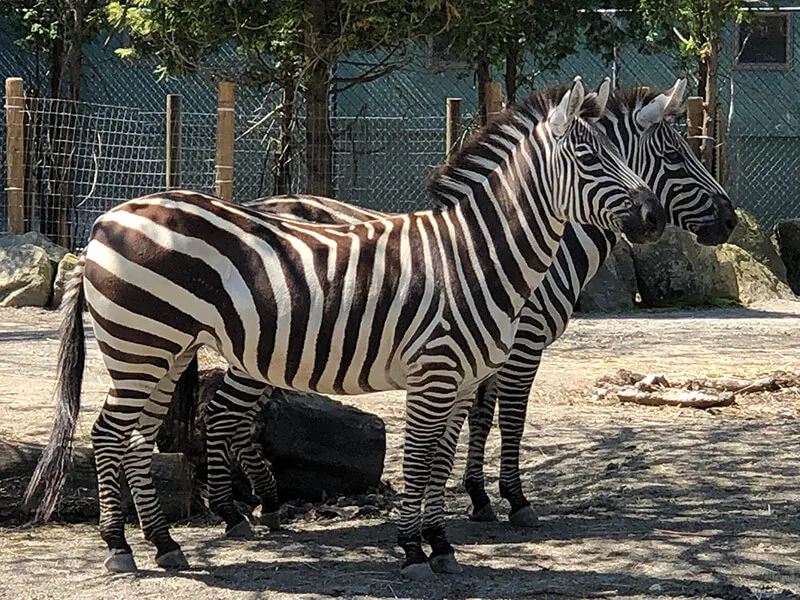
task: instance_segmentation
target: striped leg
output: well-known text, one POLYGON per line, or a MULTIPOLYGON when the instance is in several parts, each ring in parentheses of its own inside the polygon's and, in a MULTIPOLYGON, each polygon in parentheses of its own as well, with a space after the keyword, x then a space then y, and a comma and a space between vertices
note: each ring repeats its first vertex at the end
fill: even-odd
POLYGON ((136 571, 131 549, 125 539, 124 530, 124 518, 121 507, 120 488, 120 468, 132 434, 137 426, 141 414, 157 384, 167 372, 168 368, 161 359, 154 359, 152 363, 140 362, 124 362, 118 353, 116 358, 104 357, 112 379, 112 384, 102 410, 92 429, 92 437, 97 474, 100 510, 100 534, 109 547, 105 564, 110 571, 136 571))
POLYGON ((131 436, 123 461, 126 477, 135 503, 143 533, 157 548, 156 560, 158 565, 167 568, 183 568, 189 566, 179 546, 171 537, 167 521, 161 508, 151 474, 152 456, 156 434, 167 413, 177 381, 195 354, 193 350, 185 353, 176 359, 168 373, 162 378, 151 395, 140 416, 137 427, 131 436))
MULTIPOLYGON (((208 496, 210 509, 226 522, 226 533, 233 537, 246 537, 251 535, 252 530, 247 520, 236 508, 233 501, 231 474, 231 462, 234 446, 240 449, 243 445, 241 440, 247 437, 249 445, 250 428, 259 400, 267 385, 240 372, 235 372, 229 368, 220 387, 210 402, 206 412, 207 453, 208 459, 208 496)), ((261 492, 268 494, 269 490, 265 487, 261 492)))
POLYGON ((271 471, 253 440, 253 423, 268 399, 268 393, 262 393, 256 402, 248 412, 234 434, 231 444, 231 451, 236 460, 247 476, 256 495, 262 504, 256 510, 258 524, 266 525, 271 529, 278 529, 280 525, 280 502, 278 496, 277 483, 271 471))
MULTIPOLYGON (((426 372, 409 379, 407 390, 405 439, 403 468, 404 488, 398 532, 398 543, 404 551, 406 556, 402 571, 405 576, 412 579, 428 579, 434 575, 422 546, 422 526, 421 511, 423 498, 431 478, 431 469, 438 444, 445 432, 455 404, 457 384, 452 378, 444 378, 440 372, 426 372)), ((442 544, 447 543, 442 529, 442 544)))
POLYGON ((446 430, 439 441, 433 463, 430 481, 426 490, 422 533, 423 537, 431 546, 431 566, 434 571, 440 573, 461 573, 462 569, 454 557, 454 550, 447 540, 445 533, 444 517, 445 513, 445 490, 447 481, 451 473, 460 432, 474 400, 471 396, 467 401, 460 401, 454 409, 448 421, 446 430))
POLYGON ((496 517, 485 488, 484 469, 485 446, 492 426, 497 399, 496 388, 496 377, 493 376, 478 388, 476 400, 469 413, 469 440, 467 461, 464 478, 464 485, 470 496, 473 508, 470 518, 476 521, 496 521, 496 517))
POLYGON ((530 393, 541 359, 541 351, 527 356, 525 372, 514 372, 513 365, 509 368, 504 367, 498 375, 497 389, 498 407, 498 419, 501 435, 500 495, 510 503, 509 522, 520 527, 531 527, 536 525, 537 518, 522 490, 519 468, 520 445, 524 431, 528 400, 530 393))

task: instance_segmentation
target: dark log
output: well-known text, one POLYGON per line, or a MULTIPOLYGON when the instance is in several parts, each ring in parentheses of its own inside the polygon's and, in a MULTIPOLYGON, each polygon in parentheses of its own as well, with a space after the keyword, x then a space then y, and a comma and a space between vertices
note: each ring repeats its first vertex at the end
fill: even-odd
MULTIPOLYGON (((386 447, 385 428, 383 421, 375 415, 347 406, 319 394, 295 392, 269 388, 263 410, 255 420, 253 434, 256 442, 261 445, 265 459, 271 463, 282 501, 298 498, 314 501, 330 496, 365 492, 377 488, 380 484, 386 447)), ((198 469, 198 479, 204 479, 205 449, 205 408, 222 381, 224 373, 220 368, 200 372, 194 434, 186 444, 178 444, 168 433, 181 430, 179 424, 167 424, 159 438, 159 448, 175 452, 184 452, 198 469)), ((234 487, 237 498, 247 501, 249 486, 241 473, 234 473, 234 487)))
MULTIPOLYGON (((73 522, 96 519, 99 515, 96 472, 92 449, 87 448, 75 448, 73 455, 73 461, 61 499, 53 520, 73 522)), ((11 520, 25 520, 25 516, 18 509, 26 487, 42 452, 42 446, 30 445, 18 445, 0 441, 0 522, 11 520)), ((192 476, 188 463, 183 455, 155 453, 153 457, 152 474, 162 508, 168 520, 174 522, 186 519, 189 515, 193 491, 192 476)), ((122 477, 123 508, 130 520, 134 520, 136 515, 131 495, 122 477)))

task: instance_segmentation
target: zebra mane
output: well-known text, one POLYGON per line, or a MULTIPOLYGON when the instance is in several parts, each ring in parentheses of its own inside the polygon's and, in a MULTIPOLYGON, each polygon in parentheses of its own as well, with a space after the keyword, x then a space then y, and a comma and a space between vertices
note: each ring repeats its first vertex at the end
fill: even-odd
MULTIPOLYGON (((533 129, 540 123, 561 100, 571 86, 561 85, 554 85, 533 92, 526 98, 518 103, 509 105, 493 122, 479 129, 461 149, 446 163, 441 164, 433 173, 428 181, 427 190, 435 205, 443 208, 453 206, 469 196, 468 190, 474 188, 474 179, 466 173, 475 173, 477 168, 488 177, 503 163, 499 156, 506 153, 512 137, 528 137, 533 129), (487 162, 497 165, 487 173, 487 162), (481 167, 476 166, 478 161, 483 162, 481 167)), ((600 108, 594 96, 588 94, 581 108, 581 119, 600 117, 600 108)))
MULTIPOLYGON (((613 113, 619 115, 626 114, 630 114, 637 109, 646 105, 662 93, 664 90, 643 86, 639 87, 622 88, 615 91, 610 96, 607 107, 607 112, 613 113)), ((681 117, 685 112, 685 108, 683 104, 680 106, 669 105, 665 116, 672 116, 681 117)))

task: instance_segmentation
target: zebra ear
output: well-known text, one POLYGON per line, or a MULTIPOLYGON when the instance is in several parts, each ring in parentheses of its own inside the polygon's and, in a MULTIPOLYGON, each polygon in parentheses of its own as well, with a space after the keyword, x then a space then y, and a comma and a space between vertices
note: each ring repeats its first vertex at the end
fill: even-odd
POLYGON ((638 110, 635 118, 638 125, 645 129, 662 121, 672 100, 675 89, 673 88, 657 96, 644 106, 638 110))
POLYGON ((672 92, 670 101, 667 108, 667 116, 671 115, 671 114, 680 112, 683 106, 684 96, 687 84, 687 80, 684 78, 677 80, 675 84, 667 93, 672 92))
POLYGON ((548 120, 551 130, 555 136, 560 137, 564 135, 575 118, 579 115, 585 96, 585 92, 580 77, 576 77, 571 89, 565 93, 558 105, 549 115, 548 120))
POLYGON ((610 96, 610 78, 606 77, 598 88, 597 92, 590 94, 586 97, 594 97, 597 109, 597 115, 591 119, 596 120, 601 118, 605 115, 608 101, 610 96))

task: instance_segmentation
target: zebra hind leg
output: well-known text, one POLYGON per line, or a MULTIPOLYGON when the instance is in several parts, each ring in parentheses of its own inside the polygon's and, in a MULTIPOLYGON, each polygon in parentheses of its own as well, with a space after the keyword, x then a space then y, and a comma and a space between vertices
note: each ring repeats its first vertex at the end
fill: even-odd
POLYGON ((144 537, 156 546, 156 563, 163 568, 174 569, 188 568, 188 562, 178 544, 170 535, 168 523, 161 508, 153 481, 151 472, 154 443, 158 430, 166 415, 178 380, 195 353, 192 349, 177 358, 168 372, 160 381, 152 393, 140 416, 137 428, 131 436, 123 461, 126 476, 135 503, 144 537))
POLYGON ((231 443, 231 450, 236 460, 247 476, 253 490, 260 501, 260 505, 252 513, 255 524, 267 526, 271 530, 280 530, 280 504, 276 481, 271 471, 253 440, 253 433, 252 426, 255 419, 262 409, 267 397, 267 393, 262 393, 258 400, 245 416, 245 420, 238 426, 231 443))
POLYGON ((467 460, 463 483, 471 499, 472 509, 469 520, 483 522, 495 522, 497 518, 485 488, 484 467, 486 442, 493 423, 494 414, 497 401, 494 377, 479 387, 475 401, 469 412, 469 440, 467 460))
POLYGON ((136 426, 140 415, 150 394, 150 390, 144 391, 145 387, 154 387, 155 381, 148 382, 134 377, 151 378, 148 373, 125 373, 114 371, 113 382, 103 408, 92 429, 92 437, 97 474, 100 511, 99 533, 109 548, 104 563, 110 572, 132 572, 137 570, 130 547, 125 538, 124 527, 125 522, 121 504, 120 481, 120 470, 130 437, 136 426), (119 377, 131 377, 127 380, 115 379, 119 377))
POLYGON ((226 522, 226 534, 230 537, 252 537, 252 528, 247 518, 240 513, 234 504, 231 474, 231 459, 233 455, 233 442, 240 427, 245 427, 248 434, 259 400, 267 385, 240 372, 235 372, 229 368, 220 387, 211 400, 206 411, 206 426, 208 469, 207 473, 209 508, 226 522))

